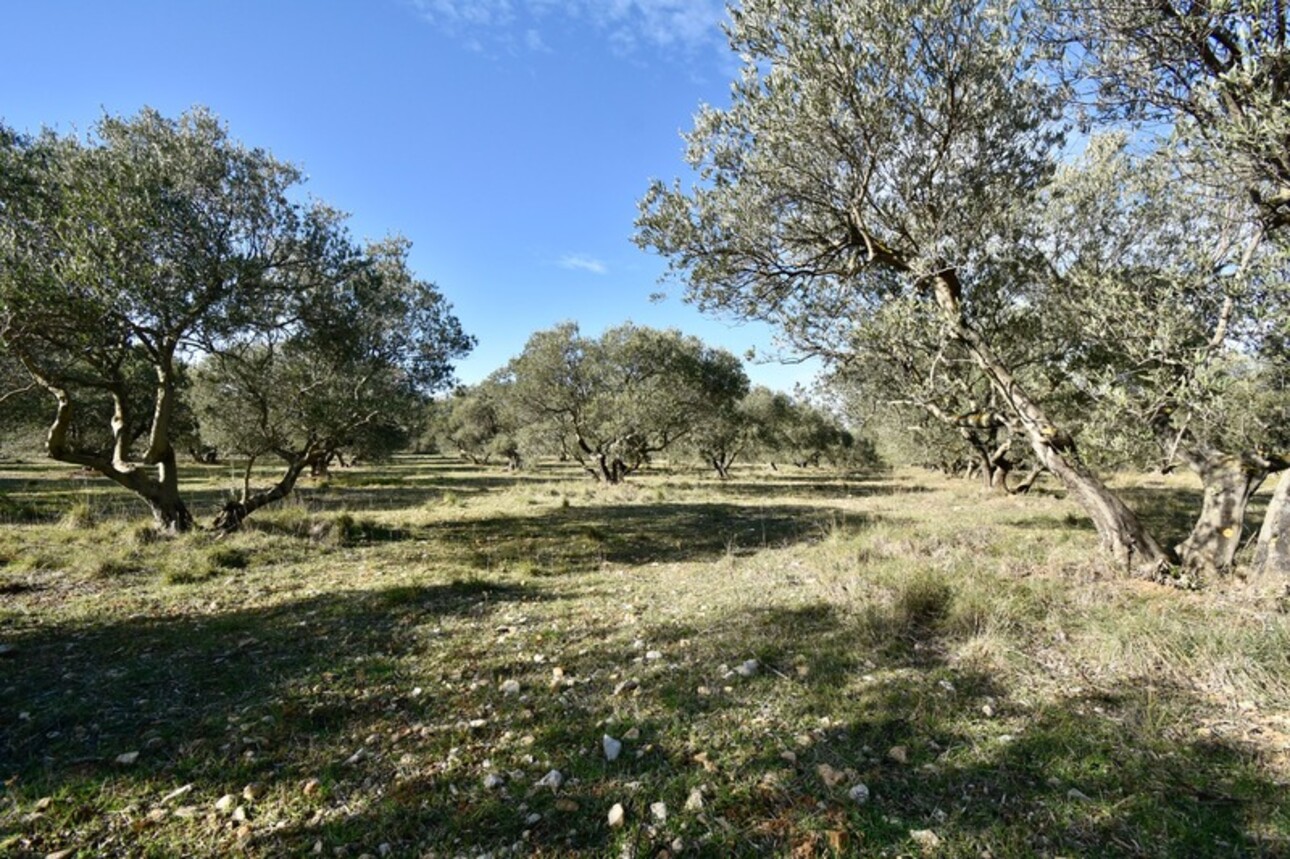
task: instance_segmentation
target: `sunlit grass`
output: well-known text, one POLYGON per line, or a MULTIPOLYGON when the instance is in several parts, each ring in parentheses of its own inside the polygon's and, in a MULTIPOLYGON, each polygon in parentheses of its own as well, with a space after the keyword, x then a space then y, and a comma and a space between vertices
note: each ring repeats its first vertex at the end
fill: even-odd
MULTIPOLYGON (((974 486, 913 470, 843 479, 826 472, 743 470, 726 484, 677 465, 607 488, 554 463, 514 475, 436 458, 408 458, 307 481, 291 501, 256 513, 242 533, 157 538, 128 498, 72 485, 54 468, 0 476, 39 516, 0 527, 0 643, 14 649, 0 659, 0 855, 39 856, 70 848, 86 855, 307 855, 392 856, 559 855, 916 855, 933 831, 942 856, 1131 855, 1275 855, 1289 851, 1290 629, 1274 595, 1234 583, 1197 594, 1123 581, 1097 561, 1094 535, 1071 504, 1049 491, 1026 498, 982 497, 974 486), (89 498, 89 515, 69 528, 66 511, 89 498), (604 759, 605 734, 624 743, 617 761, 604 759), (559 790, 536 785, 553 768, 565 777, 559 790), (245 820, 215 809, 231 793, 245 820), (624 826, 607 826, 612 805, 625 806, 624 826)), ((193 497, 215 507, 231 472, 197 469, 193 497)), ((1163 510, 1178 486, 1141 482, 1163 510)))

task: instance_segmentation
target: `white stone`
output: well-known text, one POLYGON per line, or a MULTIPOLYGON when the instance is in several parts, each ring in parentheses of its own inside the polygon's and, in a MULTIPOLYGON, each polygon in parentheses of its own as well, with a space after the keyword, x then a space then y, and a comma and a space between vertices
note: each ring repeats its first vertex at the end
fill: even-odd
POLYGON ((602 738, 602 747, 605 758, 609 761, 614 761, 620 756, 623 746, 622 742, 606 734, 602 738))
POLYGON ((540 787, 548 787, 554 790, 558 790, 563 784, 565 780, 563 774, 558 770, 552 769, 535 784, 540 787))
POLYGON ((609 811, 607 820, 608 824, 611 828, 617 828, 623 825, 625 816, 625 812, 621 803, 616 803, 609 811))
POLYGON ((870 791, 866 784, 858 783, 852 786, 848 792, 849 797, 858 804, 864 804, 868 802, 870 798, 870 791))
POLYGON ((760 670, 760 665, 758 661, 754 659, 750 659, 740 664, 735 670, 738 675, 744 678, 750 678, 756 676, 760 670))
POLYGON ((909 835, 912 840, 925 852, 931 852, 936 850, 941 844, 941 840, 935 832, 926 828, 925 830, 910 830, 909 835))
POLYGON ((160 803, 164 804, 184 796, 194 789, 194 784, 189 783, 172 791, 161 798, 160 803))

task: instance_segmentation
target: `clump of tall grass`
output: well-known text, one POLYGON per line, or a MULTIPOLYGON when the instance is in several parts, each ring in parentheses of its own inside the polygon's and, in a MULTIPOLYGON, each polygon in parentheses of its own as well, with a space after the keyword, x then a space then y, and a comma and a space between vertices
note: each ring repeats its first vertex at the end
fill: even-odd
POLYGON ((93 528, 98 522, 98 517, 95 511, 88 501, 82 500, 74 503, 64 514, 60 521, 62 527, 71 530, 85 530, 93 528))
POLYGON ((944 575, 930 570, 920 570, 898 585, 894 601, 894 610, 898 621, 912 631, 925 631, 938 626, 948 617, 955 598, 955 590, 944 575))

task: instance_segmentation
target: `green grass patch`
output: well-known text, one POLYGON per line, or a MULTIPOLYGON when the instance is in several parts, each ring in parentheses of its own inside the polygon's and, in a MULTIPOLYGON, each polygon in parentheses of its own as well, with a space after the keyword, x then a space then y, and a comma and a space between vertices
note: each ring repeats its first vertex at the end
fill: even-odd
MULTIPOLYGON (((1069 523, 1074 507, 1053 495, 982 500, 975 485, 909 471, 846 479, 767 470, 719 484, 694 472, 633 476, 626 487, 585 486, 574 469, 544 462, 534 475, 505 475, 430 456, 395 461, 392 481, 359 469, 338 471, 325 495, 314 491, 251 517, 242 533, 158 538, 96 497, 94 523, 66 529, 55 518, 0 527, 0 853, 25 858, 75 849, 83 855, 404 856, 754 856, 1274 856, 1289 853, 1290 626, 1274 596, 1232 587, 1191 594, 1112 578, 1094 562, 1095 534, 1069 523), (623 744, 616 760, 605 758, 605 735, 623 744), (440 504, 443 486, 470 503, 440 504), (621 827, 607 825, 614 804, 625 808, 621 827), (228 794, 243 820, 216 806, 228 794)), ((41 509, 66 490, 55 473, 27 488, 41 509)))

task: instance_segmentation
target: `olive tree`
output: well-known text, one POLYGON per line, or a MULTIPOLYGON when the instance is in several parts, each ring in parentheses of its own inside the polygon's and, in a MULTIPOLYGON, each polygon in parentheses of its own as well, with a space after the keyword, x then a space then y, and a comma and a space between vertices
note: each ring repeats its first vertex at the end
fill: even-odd
POLYGON ((693 188, 655 183, 641 202, 637 240, 663 254, 701 308, 770 321, 798 346, 820 354, 845 354, 845 333, 887 302, 903 296, 927 303, 945 332, 978 366, 1039 462, 1063 483, 1092 519, 1102 543, 1122 568, 1155 571, 1169 556, 1128 507, 1075 455, 1068 431, 1057 425, 981 326, 973 296, 984 283, 1013 284, 1014 250, 1026 246, 1027 215, 1057 164, 1064 94, 1043 77, 1040 58, 1021 35, 1021 6, 1005 1, 936 0, 843 2, 839 0, 750 0, 732 14, 731 46, 745 61, 728 109, 702 108, 688 137, 688 161, 700 177, 693 188))
POLYGON ((300 178, 296 168, 232 140, 214 116, 198 109, 172 121, 147 109, 131 119, 104 117, 86 142, 46 132, 32 139, 7 134, 0 147, 0 173, 8 176, 0 219, 0 342, 54 402, 54 415, 45 446, 51 458, 93 469, 145 499, 161 529, 186 530, 193 520, 179 493, 173 426, 183 354, 197 344, 215 342, 252 322, 284 272, 299 264, 311 230, 311 218, 287 197, 300 178), (107 444, 77 431, 80 406, 94 396, 107 396, 113 407, 104 427, 107 444), (143 398, 151 401, 144 414, 136 412, 140 365, 150 370, 143 398))
POLYGON ((535 333, 501 376, 521 422, 551 438, 560 451, 576 461, 596 479, 615 484, 650 461, 652 456, 687 438, 695 429, 736 403, 748 391, 748 380, 738 359, 726 351, 707 347, 697 339, 674 330, 659 330, 628 324, 609 329, 597 339, 583 336, 574 323, 535 333))
POLYGON ((511 400, 507 384, 493 376, 474 386, 459 388, 441 405, 445 412, 440 431, 447 443, 466 459, 475 464, 487 464, 495 455, 504 458, 510 470, 520 469, 523 461, 519 440, 519 427, 515 408, 511 400))
POLYGON ((1094 116, 1115 121, 1126 119, 1163 123, 1175 131, 1172 142, 1203 162, 1203 169, 1192 172, 1192 177, 1227 191, 1230 197, 1248 198, 1257 210, 1256 219, 1267 232, 1278 232, 1290 225, 1290 37, 1285 6, 1281 0, 1080 0, 1042 4, 1047 14, 1041 18, 1049 36, 1078 48, 1067 53, 1068 71, 1093 98, 1094 116))
MULTIPOLYGON (((215 116, 200 108, 173 120, 147 109, 130 118, 104 117, 85 140, 45 132, 34 138, 0 131, 0 347, 53 402, 45 449, 52 458, 97 471, 145 500, 159 529, 182 532, 194 524, 179 488, 176 443, 190 429, 181 418, 185 362, 206 355, 208 372, 218 364, 232 374, 223 381, 236 390, 264 359, 292 356, 292 371, 304 386, 327 380, 335 404, 363 385, 364 361, 332 364, 336 354, 358 356, 367 345, 418 337, 423 331, 397 313, 408 278, 398 250, 378 251, 358 261, 334 212, 322 205, 300 205, 292 196, 302 177, 295 167, 233 140, 215 116), (338 366, 349 368, 333 380, 328 375, 338 366)), ((305 399, 299 405, 316 408, 322 399, 305 399)), ((229 412, 230 421, 253 414, 229 412)))
MULTIPOLYGON (((1077 46, 1067 54, 1069 72, 1094 98, 1092 116, 1119 122, 1125 118, 1163 125, 1173 131, 1165 144, 1185 167, 1186 179, 1209 187, 1223 208, 1244 204, 1248 211, 1247 258, 1267 238, 1284 247, 1290 222, 1290 43, 1286 9, 1281 0, 1165 0, 1149 3, 1138 0, 1082 0, 1076 3, 1046 3, 1043 29, 1057 43, 1077 46)), ((1290 497, 1290 473, 1286 471, 1269 508, 1256 555, 1256 566, 1290 574, 1290 540, 1283 539, 1290 512, 1283 506, 1290 497)), ((1258 472, 1267 473, 1262 464, 1244 455, 1228 458, 1229 466, 1208 472, 1232 474, 1251 463, 1258 472)), ((1213 529, 1219 521, 1206 509, 1196 527, 1213 529)), ((1230 530, 1239 540, 1240 527, 1218 527, 1217 534, 1230 530)), ((1225 499, 1222 508, 1244 507, 1225 499)))
POLYGON ((1054 260, 1045 294, 1037 299, 1051 316, 1063 319, 1075 348, 1067 368, 1090 404, 1090 414, 1119 439, 1147 438, 1157 443, 1159 463, 1167 470, 1180 462, 1201 478, 1204 503, 1191 534, 1175 548, 1185 568, 1205 574, 1230 568, 1240 545, 1246 504, 1268 475, 1290 466, 1280 451, 1290 439, 1282 425, 1276 366, 1267 364, 1263 307, 1278 300, 1286 274, 1284 257, 1273 245, 1252 241, 1262 229, 1249 215, 1247 201, 1216 199, 1210 189, 1190 181, 1171 153, 1133 154, 1123 134, 1093 139, 1082 159, 1063 168, 1049 189, 1047 219, 1054 260))
POLYGON ((308 272, 307 281, 284 302, 282 325, 227 344, 204 361, 196 376, 194 395, 204 436, 223 449, 247 456, 242 493, 225 504, 214 523, 221 530, 234 530, 253 512, 288 495, 305 469, 322 467, 341 452, 370 459, 383 457, 405 446, 428 396, 452 382, 452 362, 473 347, 437 287, 414 276, 407 263, 408 241, 394 237, 359 251, 338 240, 320 268, 308 272), (275 484, 252 492, 251 477, 255 460, 268 454, 278 458, 284 469, 275 484))

